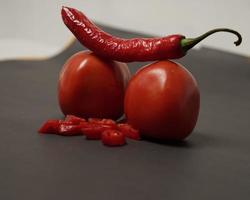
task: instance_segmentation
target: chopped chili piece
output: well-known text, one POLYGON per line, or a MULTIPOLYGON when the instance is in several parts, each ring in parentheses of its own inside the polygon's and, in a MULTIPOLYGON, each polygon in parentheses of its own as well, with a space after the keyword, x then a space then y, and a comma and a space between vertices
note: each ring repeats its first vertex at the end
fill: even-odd
POLYGON ((49 120, 48 120, 42 125, 38 131, 39 133, 46 134, 57 134, 59 129, 60 123, 61 120, 57 120, 51 119, 49 120))
POLYGON ((89 118, 88 121, 92 123, 102 124, 111 125, 116 125, 116 122, 114 120, 110 119, 105 119, 93 118, 89 118))
POLYGON ((65 119, 65 122, 71 122, 73 124, 77 125, 81 123, 81 122, 85 122, 87 121, 83 118, 78 117, 73 115, 67 115, 65 119))
POLYGON ((118 124, 118 130, 122 132, 125 136, 131 139, 137 140, 141 140, 140 139, 139 131, 133 128, 131 125, 123 123, 119 123, 121 124, 118 124))
POLYGON ((71 115, 67 115, 65 120, 59 120, 51 119, 46 121, 38 131, 40 133, 56 134, 65 136, 84 135, 86 136, 86 139, 93 140, 97 140, 101 139, 103 143, 108 146, 120 146, 126 144, 126 137, 137 140, 139 140, 140 136, 138 131, 128 124, 124 123, 116 124, 116 122, 110 119, 106 119, 90 118, 87 122, 85 119, 81 118, 71 115))
POLYGON ((126 144, 126 142, 125 135, 121 132, 117 130, 107 130, 103 132, 101 136, 102 142, 104 145, 111 146, 121 146, 126 144))
POLYGON ((79 125, 74 125, 65 123, 61 123, 59 127, 59 129, 58 134, 61 135, 68 136, 79 135, 83 135, 82 131, 82 127, 79 125))
POLYGON ((111 129, 117 129, 117 125, 115 121, 111 119, 102 119, 94 118, 90 118, 89 117, 88 122, 95 124, 97 124, 105 126, 110 126, 111 129))
POLYGON ((48 134, 68 135, 80 135, 82 134, 81 127, 80 125, 76 125, 72 124, 72 121, 54 120, 47 120, 38 131, 39 133, 48 134))
POLYGON ((95 140, 101 139, 101 134, 106 130, 112 129, 113 127, 109 125, 98 124, 92 123, 88 123, 90 124, 84 124, 84 126, 82 126, 82 130, 83 134, 87 137, 85 138, 95 140))

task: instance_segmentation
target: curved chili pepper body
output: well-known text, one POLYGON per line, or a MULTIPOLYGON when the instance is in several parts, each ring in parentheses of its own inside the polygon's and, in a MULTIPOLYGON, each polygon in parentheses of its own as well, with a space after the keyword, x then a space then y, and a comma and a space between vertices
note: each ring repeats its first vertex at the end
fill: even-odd
POLYGON ((94 52, 100 56, 123 62, 144 61, 149 61, 165 59, 174 59, 182 57, 185 55, 185 51, 183 51, 181 44, 181 40, 186 37, 179 35, 172 35, 164 37, 158 38, 142 38, 124 39, 113 36, 103 31, 94 24, 81 12, 73 8, 63 7, 61 12, 62 18, 65 24, 80 42, 86 47, 94 52))
POLYGON ((107 58, 123 62, 144 61, 150 61, 168 59, 175 59, 183 57, 186 53, 186 52, 208 36, 217 32, 227 32, 232 33, 236 35, 238 39, 233 43, 237 46, 240 45, 242 41, 242 36, 236 31, 231 29, 225 28, 219 28, 211 30, 196 38, 186 38, 182 35, 171 35, 163 37, 155 38, 140 38, 126 39, 115 37, 103 31, 94 24, 81 12, 73 8, 63 7, 61 12, 62 18, 65 24, 75 36, 83 45, 91 50, 98 55, 107 58))

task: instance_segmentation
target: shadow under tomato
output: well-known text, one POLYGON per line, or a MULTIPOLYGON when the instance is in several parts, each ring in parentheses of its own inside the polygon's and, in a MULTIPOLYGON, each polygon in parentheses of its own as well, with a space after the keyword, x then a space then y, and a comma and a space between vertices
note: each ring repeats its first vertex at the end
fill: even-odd
POLYGON ((144 137, 146 136, 142 137, 142 139, 148 142, 151 142, 157 144, 169 146, 184 148, 190 148, 192 147, 192 143, 188 140, 162 140, 149 137, 144 137))
POLYGON ((235 139, 227 137, 227 135, 224 135, 219 132, 194 132, 187 138, 188 142, 189 140, 195 148, 200 148, 198 149, 205 148, 227 148, 237 147, 237 142, 235 139))
POLYGON ((197 131, 194 131, 190 136, 183 140, 168 140, 166 141, 153 138, 149 137, 142 137, 143 140, 149 142, 157 144, 175 147, 182 148, 202 148, 208 146, 218 146, 225 145, 226 141, 225 137, 223 140, 221 137, 220 137, 210 133, 206 133, 197 131))

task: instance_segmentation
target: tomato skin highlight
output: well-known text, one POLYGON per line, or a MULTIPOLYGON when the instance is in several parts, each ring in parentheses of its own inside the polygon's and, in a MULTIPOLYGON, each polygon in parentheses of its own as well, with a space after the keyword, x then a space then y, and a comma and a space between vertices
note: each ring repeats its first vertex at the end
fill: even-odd
POLYGON ((163 60, 148 65, 139 70, 130 81, 125 96, 125 114, 129 124, 138 129, 143 136, 155 139, 166 140, 181 140, 186 138, 191 133, 195 126, 197 121, 199 110, 200 101, 199 90, 196 81, 192 75, 187 69, 180 65, 171 61, 163 60))
POLYGON ((102 142, 104 145, 109 146, 121 146, 126 144, 126 142, 125 135, 121 132, 117 130, 107 130, 103 132, 101 136, 102 142))
POLYGON ((118 119, 123 113, 123 104, 125 89, 130 76, 129 70, 126 64, 101 58, 89 51, 82 51, 75 54, 68 59, 60 72, 58 84, 58 99, 61 110, 66 115, 73 115, 84 118, 88 118, 92 117, 97 118, 103 118, 118 119))

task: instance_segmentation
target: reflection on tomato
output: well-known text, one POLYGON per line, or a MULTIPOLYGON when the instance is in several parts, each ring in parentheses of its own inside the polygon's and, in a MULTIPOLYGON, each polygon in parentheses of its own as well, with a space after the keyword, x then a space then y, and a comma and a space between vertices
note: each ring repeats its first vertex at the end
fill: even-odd
POLYGON ((125 114, 129 123, 140 131, 141 134, 147 137, 164 140, 180 140, 186 138, 192 131, 197 121, 200 101, 199 92, 196 81, 190 72, 179 64, 166 60, 162 61, 159 61, 144 67, 136 73, 129 83, 125 97, 125 114))
POLYGON ((83 51, 75 54, 67 60, 60 73, 58 87, 58 97, 60 108, 65 115, 74 115, 86 118, 92 117, 99 118, 105 118, 118 119, 123 113, 123 104, 125 88, 130 77, 130 73, 126 64, 108 60, 106 60, 97 56, 93 53, 89 51, 83 51))

